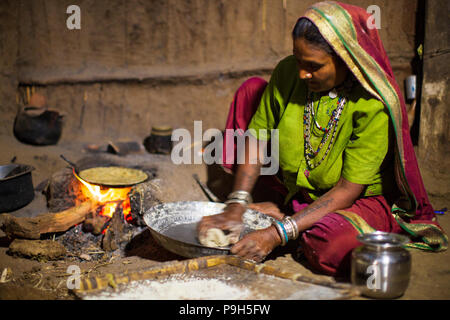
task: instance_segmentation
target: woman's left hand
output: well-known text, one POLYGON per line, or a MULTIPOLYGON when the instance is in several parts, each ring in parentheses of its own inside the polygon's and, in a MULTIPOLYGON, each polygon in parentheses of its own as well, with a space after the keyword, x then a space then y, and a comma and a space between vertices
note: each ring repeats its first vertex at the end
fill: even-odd
POLYGON ((280 221, 284 218, 285 215, 283 214, 275 203, 271 202, 260 202, 258 203, 253 203, 248 205, 248 208, 251 209, 255 210, 270 216, 280 221))
POLYGON ((243 258, 259 262, 263 261, 266 256, 276 247, 281 244, 281 240, 275 227, 273 226, 267 227, 269 228, 254 231, 246 235, 238 242, 231 248, 231 253, 239 256, 243 258))

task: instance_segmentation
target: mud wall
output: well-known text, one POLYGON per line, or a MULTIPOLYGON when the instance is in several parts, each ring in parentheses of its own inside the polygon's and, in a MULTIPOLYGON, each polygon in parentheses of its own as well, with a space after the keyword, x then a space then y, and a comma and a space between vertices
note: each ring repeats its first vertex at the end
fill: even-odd
MULTIPOLYGON (((148 1, 132 0, 69 0, 8 0, 0 2, 1 60, 0 91, 2 115, 0 125, 0 134, 12 134, 12 126, 17 106, 27 100, 26 90, 40 92, 48 98, 49 106, 59 109, 66 114, 62 141, 131 138, 144 138, 150 131, 151 125, 164 124, 192 129, 194 120, 203 120, 203 128, 223 128, 231 99, 239 84, 250 76, 257 75, 268 78, 272 69, 279 60, 292 53, 290 32, 297 19, 313 1, 285 0, 155 0, 148 1), (66 27, 67 7, 76 3, 81 9, 81 30, 70 30, 66 27)), ((412 72, 411 61, 415 54, 415 29, 417 1, 357 0, 348 2, 365 8, 374 4, 381 8, 381 35, 399 83, 403 85, 404 78, 412 72)))
POLYGON ((12 127, 14 118, 17 108, 16 94, 18 90, 18 74, 16 66, 18 55, 18 7, 17 2, 11 1, 2 1, 0 4, 0 133, 5 134, 12 134, 12 127))

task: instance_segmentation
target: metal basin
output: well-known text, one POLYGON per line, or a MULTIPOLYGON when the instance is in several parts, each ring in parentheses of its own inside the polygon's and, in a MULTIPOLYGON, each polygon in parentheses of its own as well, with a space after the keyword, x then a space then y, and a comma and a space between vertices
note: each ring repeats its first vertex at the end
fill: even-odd
MULTIPOLYGON (((166 203, 152 207, 144 215, 144 220, 149 228, 152 235, 158 243, 168 250, 181 256, 191 258, 213 255, 226 255, 230 253, 230 247, 213 248, 204 246, 199 243, 197 239, 196 224, 205 216, 221 213, 225 207, 224 203, 193 201, 184 201, 180 202, 166 203)), ((244 231, 241 233, 241 237, 249 232, 269 227, 273 221, 271 217, 254 210, 248 209, 243 215, 244 231)))

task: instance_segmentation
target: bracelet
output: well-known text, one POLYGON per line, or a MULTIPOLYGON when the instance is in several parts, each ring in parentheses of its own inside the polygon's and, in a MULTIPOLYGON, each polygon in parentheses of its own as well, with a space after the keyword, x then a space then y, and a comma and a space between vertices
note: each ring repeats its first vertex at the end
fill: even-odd
POLYGON ((286 231, 287 236, 288 240, 289 240, 293 239, 295 232, 292 225, 289 221, 283 219, 282 224, 283 222, 283 226, 286 231))
POLYGON ((245 202, 246 204, 247 205, 253 201, 251 194, 249 192, 242 190, 238 190, 229 194, 227 198, 228 200, 226 201, 235 200, 240 200, 245 202))
POLYGON ((283 220, 283 224, 284 222, 287 231, 289 229, 288 235, 289 233, 289 239, 292 240, 290 239, 294 240, 298 238, 299 234, 298 226, 297 225, 293 219, 289 216, 286 216, 283 220), (287 227, 288 226, 290 227, 287 227))
POLYGON ((244 206, 245 207, 247 207, 248 204, 247 201, 238 199, 230 199, 226 201, 225 200, 225 204, 238 203, 244 206))
POLYGON ((273 222, 282 241, 281 245, 284 247, 289 240, 294 240, 298 238, 299 234, 298 228, 294 220, 290 217, 285 217, 282 222, 276 221, 273 222))
POLYGON ((278 221, 274 221, 273 224, 276 228, 281 239, 281 245, 284 246, 285 246, 288 241, 288 237, 285 229, 283 224, 282 223, 278 221))

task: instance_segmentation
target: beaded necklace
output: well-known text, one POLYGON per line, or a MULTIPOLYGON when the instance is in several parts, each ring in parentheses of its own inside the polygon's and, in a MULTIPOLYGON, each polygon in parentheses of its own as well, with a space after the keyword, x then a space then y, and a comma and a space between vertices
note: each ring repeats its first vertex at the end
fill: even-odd
MULTIPOLYGON (((314 112, 314 108, 312 94, 308 94, 308 99, 305 107, 303 119, 304 129, 304 150, 306 162, 309 169, 312 170, 321 164, 328 154, 334 142, 337 130, 339 120, 346 102, 346 97, 339 97, 337 104, 337 108, 333 111, 329 121, 325 128, 320 126, 317 121, 314 112), (324 133, 317 150, 313 148, 310 141, 311 131, 311 116, 313 117, 315 126, 324 133), (318 154, 329 139, 331 135, 331 139, 327 149, 320 161, 315 164, 312 161, 318 154)), ((307 168, 304 173, 308 178, 310 173, 307 168)), ((319 104, 320 106, 320 99, 319 104)))

